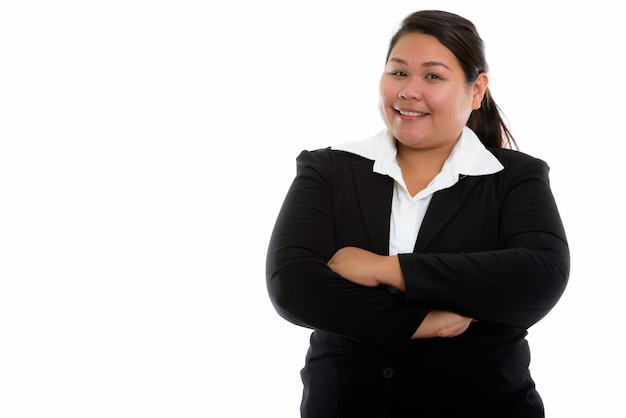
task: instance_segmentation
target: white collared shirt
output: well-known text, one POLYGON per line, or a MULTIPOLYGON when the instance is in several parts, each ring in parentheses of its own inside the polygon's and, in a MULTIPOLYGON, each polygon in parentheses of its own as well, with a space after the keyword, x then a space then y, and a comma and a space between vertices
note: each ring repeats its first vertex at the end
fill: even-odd
POLYGON ((397 152, 395 138, 385 129, 365 140, 349 142, 332 147, 332 149, 349 152, 374 161, 373 171, 380 174, 387 175, 395 180, 391 212, 389 254, 412 253, 417 239, 418 233, 432 197, 435 192, 448 188, 457 183, 462 176, 488 175, 500 171, 504 168, 498 160, 487 150, 473 131, 465 126, 461 135, 443 166, 441 170, 426 187, 414 196, 410 195, 403 179, 400 167, 397 162, 396 156, 397 152))

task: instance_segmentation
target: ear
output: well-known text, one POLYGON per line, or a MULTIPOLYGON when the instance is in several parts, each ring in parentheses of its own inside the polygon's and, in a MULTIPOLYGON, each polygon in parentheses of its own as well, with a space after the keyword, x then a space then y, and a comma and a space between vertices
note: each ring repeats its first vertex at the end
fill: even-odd
POLYGON ((488 76, 485 72, 481 72, 478 76, 472 85, 471 89, 473 94, 472 99, 472 109, 475 110, 481 108, 481 103, 487 89, 488 83, 488 76))

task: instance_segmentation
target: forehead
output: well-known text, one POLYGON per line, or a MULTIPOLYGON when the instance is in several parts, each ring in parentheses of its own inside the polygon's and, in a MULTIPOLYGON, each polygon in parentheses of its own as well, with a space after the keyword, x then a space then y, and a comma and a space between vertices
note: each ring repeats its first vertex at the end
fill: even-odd
POLYGON ((440 61, 450 65, 454 64, 458 65, 456 58, 452 52, 446 47, 434 36, 421 33, 409 33, 401 36, 390 52, 389 59, 398 59, 409 64, 421 64, 428 61, 440 61))

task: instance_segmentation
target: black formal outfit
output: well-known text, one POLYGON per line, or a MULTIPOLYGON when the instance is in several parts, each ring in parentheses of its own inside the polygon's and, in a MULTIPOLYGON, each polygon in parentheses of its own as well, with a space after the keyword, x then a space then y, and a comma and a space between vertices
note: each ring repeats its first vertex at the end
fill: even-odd
POLYGON ((548 167, 543 161, 514 150, 490 149, 505 169, 492 175, 462 177, 454 186, 434 193, 421 227, 413 253, 398 255, 406 284, 406 293, 394 291, 384 286, 367 287, 354 284, 331 271, 326 264, 336 250, 350 245, 385 255, 389 250, 389 226, 394 180, 372 171, 373 161, 351 153, 329 149, 302 152, 297 159, 297 173, 278 216, 269 245, 267 257, 267 284, 270 298, 278 313, 288 321, 314 330, 301 374, 304 385, 301 413, 304 418, 447 417, 481 418, 544 417, 543 406, 529 371, 530 355, 526 337, 528 328, 545 316, 562 296, 569 274, 569 251, 564 230, 549 184, 548 167), (409 339, 432 308, 452 311, 477 319, 464 334, 453 338, 409 339))

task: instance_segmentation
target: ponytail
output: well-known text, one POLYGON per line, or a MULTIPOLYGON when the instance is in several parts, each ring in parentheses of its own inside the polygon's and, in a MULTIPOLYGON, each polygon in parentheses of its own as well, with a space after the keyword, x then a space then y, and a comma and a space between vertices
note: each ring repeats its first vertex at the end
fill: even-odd
POLYGON ((475 132, 478 137, 485 146, 489 148, 505 148, 518 149, 516 141, 507 126, 502 116, 502 112, 493 99, 489 89, 487 88, 481 103, 481 107, 472 112, 466 125, 475 132))

